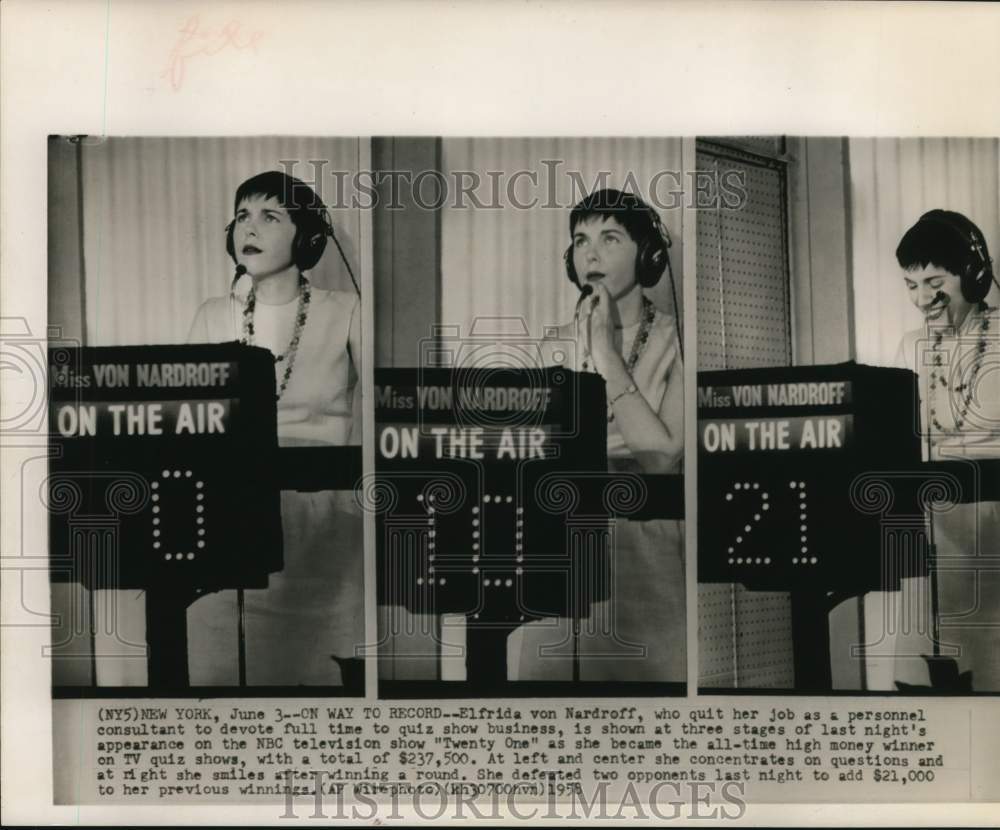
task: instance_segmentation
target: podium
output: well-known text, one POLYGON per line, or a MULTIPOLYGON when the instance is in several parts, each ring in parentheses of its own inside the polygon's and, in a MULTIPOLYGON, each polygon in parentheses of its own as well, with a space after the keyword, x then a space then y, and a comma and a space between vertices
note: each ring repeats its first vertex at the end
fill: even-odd
MULTIPOLYGON (((425 620, 445 614, 460 614, 466 621, 464 694, 486 694, 500 689, 516 694, 507 674, 507 640, 512 631, 526 622, 553 617, 568 618, 575 631, 594 603, 610 598, 614 551, 611 519, 684 518, 683 476, 608 473, 605 389, 601 377, 557 367, 544 369, 376 369, 376 479, 365 500, 376 515, 377 592, 379 605, 403 608, 425 620)), ((575 654, 573 678, 579 680, 579 658, 575 654)), ((435 694, 448 693, 438 684, 435 694)))
POLYGON ((850 362, 837 365, 698 372, 698 570, 700 582, 740 583, 749 590, 790 591, 796 691, 824 692, 832 690, 828 616, 833 607, 845 599, 873 591, 899 591, 901 578, 931 574, 936 565, 927 530, 927 512, 943 505, 990 497, 981 482, 998 479, 995 462, 922 462, 917 379, 909 370, 875 368, 850 362), (979 468, 993 463, 993 474, 979 468))
POLYGON ((49 348, 50 407, 50 464, 47 490, 50 536, 50 575, 53 582, 78 582, 90 589, 134 589, 146 592, 149 686, 164 689, 187 687, 187 606, 204 592, 230 588, 266 588, 269 574, 283 567, 277 452, 274 362, 268 350, 231 343, 219 345, 49 348))
POLYGON ((462 614, 467 621, 466 668, 469 685, 486 688, 507 682, 506 644, 509 633, 522 623, 546 617, 566 617, 576 621, 588 614, 592 603, 609 597, 610 544, 608 523, 615 481, 607 472, 604 385, 599 377, 563 369, 473 370, 431 368, 376 370, 376 486, 378 599, 381 605, 401 606, 418 615, 462 614))

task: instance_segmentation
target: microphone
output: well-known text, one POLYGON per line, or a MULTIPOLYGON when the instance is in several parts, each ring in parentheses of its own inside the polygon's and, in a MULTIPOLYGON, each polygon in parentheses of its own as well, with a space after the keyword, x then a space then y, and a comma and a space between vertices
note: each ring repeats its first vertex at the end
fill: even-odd
POLYGON ((240 340, 239 325, 239 319, 237 314, 236 303, 235 287, 240 278, 247 273, 247 269, 245 265, 241 264, 237 264, 230 289, 230 314, 234 340, 240 340))
POLYGON ((594 286, 588 283, 586 283, 580 287, 580 295, 576 304, 575 317, 578 318, 580 310, 585 300, 594 294, 594 286))
MULTIPOLYGON (((591 283, 586 283, 580 287, 580 296, 577 302, 574 317, 574 325, 576 329, 578 338, 581 333, 580 329, 581 325, 580 312, 586 300, 594 295, 594 287, 591 283)), ((589 318, 582 332, 584 340, 584 352, 585 356, 590 354, 590 328, 589 318)))
POLYGON ((233 280, 231 284, 231 293, 240 278, 247 273, 247 269, 245 265, 241 264, 237 264, 233 280))
POLYGON ((930 304, 921 310, 924 314, 925 326, 929 328, 931 324, 932 320, 936 320, 944 313, 949 303, 949 299, 947 294, 941 290, 937 290, 930 304))

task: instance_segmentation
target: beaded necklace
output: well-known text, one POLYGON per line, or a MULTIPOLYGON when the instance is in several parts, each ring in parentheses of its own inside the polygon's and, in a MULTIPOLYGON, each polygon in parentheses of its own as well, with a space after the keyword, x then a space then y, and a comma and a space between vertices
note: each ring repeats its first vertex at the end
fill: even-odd
MULTIPOLYGON (((286 388, 291 377, 302 333, 306 324, 311 293, 310 284, 300 272, 298 279, 298 306, 296 312, 295 325, 291 339, 285 352, 274 356, 275 363, 286 362, 284 373, 277 392, 276 399, 280 399, 286 388)), ((243 335, 241 342, 246 345, 254 345, 254 315, 256 303, 255 287, 250 288, 243 311, 243 335)))
POLYGON ((944 334, 944 328, 939 328, 935 331, 932 349, 932 358, 928 384, 929 390, 929 413, 931 426, 943 434, 947 432, 937 417, 936 392, 938 386, 957 393, 961 396, 959 410, 955 418, 955 431, 960 430, 965 422, 974 396, 976 379, 980 371, 987 346, 987 337, 990 323, 988 313, 983 313, 979 329, 979 336, 971 369, 967 379, 951 388, 942 370, 943 361, 940 349, 944 334))
MULTIPOLYGON (((640 325, 630 350, 629 356, 626 362, 626 372, 631 376, 637 363, 647 344, 649 336, 656 312, 655 305, 643 294, 640 325)), ((590 360, 589 355, 582 361, 582 369, 587 372, 590 367, 590 360)), ((608 422, 614 421, 614 415, 611 411, 608 416, 608 422)))

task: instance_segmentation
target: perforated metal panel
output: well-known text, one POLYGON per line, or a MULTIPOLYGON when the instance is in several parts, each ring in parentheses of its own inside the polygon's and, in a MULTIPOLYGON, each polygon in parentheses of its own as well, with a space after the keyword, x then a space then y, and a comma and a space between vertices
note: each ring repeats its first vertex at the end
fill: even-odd
POLYGON ((732 585, 710 583, 698 585, 699 633, 699 687, 734 687, 738 667, 736 662, 735 593, 732 585))
MULTIPOLYGON (((742 368, 791 365, 791 349, 785 172, 783 163, 699 141, 698 170, 712 172, 714 181, 741 181, 747 200, 738 208, 729 208, 721 199, 718 208, 701 209, 697 215, 697 264, 698 369, 742 368)), ((790 603, 787 592, 748 592, 738 585, 699 585, 699 685, 706 687, 791 688, 794 682, 790 603)), ((779 139, 741 139, 740 144, 771 153, 780 152, 779 139)))
POLYGON ((791 643, 791 610, 788 593, 749 591, 738 585, 700 584, 699 592, 699 686, 706 688, 792 688, 794 683, 793 653, 791 643))
POLYGON ((791 349, 785 182, 784 170, 779 166, 763 166, 727 156, 702 151, 697 154, 699 170, 712 172, 715 179, 721 182, 741 182, 747 198, 741 208, 727 208, 723 198, 717 199, 718 207, 701 210, 697 216, 698 268, 697 279, 699 369, 736 368, 790 365, 791 349))
POLYGON ((791 615, 791 606, 788 593, 751 591, 735 586, 738 659, 736 685, 740 687, 761 688, 791 688, 794 684, 791 615))
POLYGON ((785 153, 786 141, 785 136, 727 136, 725 137, 702 138, 703 142, 708 141, 714 144, 726 145, 735 149, 742 149, 768 156, 775 156, 785 153))

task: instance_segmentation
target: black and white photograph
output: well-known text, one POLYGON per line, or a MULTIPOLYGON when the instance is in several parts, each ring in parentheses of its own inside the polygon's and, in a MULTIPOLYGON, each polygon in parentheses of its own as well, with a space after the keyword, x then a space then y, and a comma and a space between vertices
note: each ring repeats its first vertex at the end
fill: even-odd
POLYGON ((0 677, 0 822, 3 826, 629 824, 993 826, 1000 800, 1000 121, 999 7, 989 3, 623 2, 444 3, 427 0, 231 3, 224 0, 5 0, 0 5, 0 677))
POLYGON ((410 696, 638 693, 685 694, 686 618, 683 518, 684 422, 683 322, 684 142, 679 139, 394 139, 375 139, 372 157, 391 172, 375 211, 376 423, 380 694, 410 696))
POLYGON ((991 254, 1000 240, 999 144, 996 139, 730 138, 699 138, 698 166, 745 178, 745 205, 698 212, 699 684, 703 691, 790 691, 817 693, 995 694, 999 691, 1000 599, 996 556, 1000 549, 1000 470, 1000 353, 996 311, 1000 295, 991 254))
POLYGON ((359 168, 364 142, 356 139, 227 139, 54 136, 49 138, 49 325, 57 330, 50 353, 51 431, 55 453, 48 482, 53 603, 61 623, 53 632, 53 688, 58 694, 125 688, 192 694, 192 689, 328 689, 332 693, 363 693, 363 520, 352 488, 361 471, 361 212, 295 175, 329 166, 345 173, 359 168))

